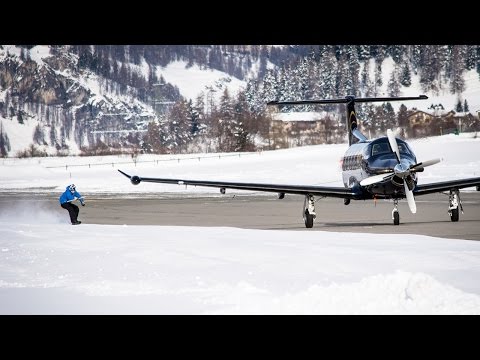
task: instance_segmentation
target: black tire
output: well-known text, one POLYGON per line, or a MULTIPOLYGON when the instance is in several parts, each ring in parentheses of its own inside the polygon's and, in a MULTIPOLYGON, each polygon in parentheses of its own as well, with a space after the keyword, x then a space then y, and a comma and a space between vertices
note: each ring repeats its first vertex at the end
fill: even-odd
POLYGON ((306 228, 311 228, 313 227, 314 217, 313 215, 309 214, 308 210, 305 210, 305 216, 304 221, 305 219, 305 224, 306 228))
POLYGON ((399 217, 399 213, 400 212, 396 211, 393 213, 394 219, 393 218, 394 222, 394 225, 399 225, 400 215, 399 217))
POLYGON ((459 219, 459 209, 457 208, 453 209, 451 209, 451 221, 453 222, 457 222, 459 219))

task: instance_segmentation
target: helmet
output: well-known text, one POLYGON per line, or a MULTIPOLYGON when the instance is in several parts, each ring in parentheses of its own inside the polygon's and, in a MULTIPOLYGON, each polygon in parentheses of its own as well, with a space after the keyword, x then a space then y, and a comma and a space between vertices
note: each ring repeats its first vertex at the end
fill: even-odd
POLYGON ((69 188, 70 192, 74 193, 76 190, 76 188, 74 184, 70 184, 72 185, 69 185, 68 190, 69 188))

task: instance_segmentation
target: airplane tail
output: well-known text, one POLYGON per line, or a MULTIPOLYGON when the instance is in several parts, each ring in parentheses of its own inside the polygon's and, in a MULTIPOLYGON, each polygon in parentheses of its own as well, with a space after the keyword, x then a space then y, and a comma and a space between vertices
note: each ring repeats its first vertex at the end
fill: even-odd
POLYGON ((347 97, 350 101, 347 102, 347 120, 348 142, 349 146, 360 141, 366 141, 367 139, 360 131, 358 128, 357 118, 354 106, 354 101, 355 101, 353 97, 347 97))

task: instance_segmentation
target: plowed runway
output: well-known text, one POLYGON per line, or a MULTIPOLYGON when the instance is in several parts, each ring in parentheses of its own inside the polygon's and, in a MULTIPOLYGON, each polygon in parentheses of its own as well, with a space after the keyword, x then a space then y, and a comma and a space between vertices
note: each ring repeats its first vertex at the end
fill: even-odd
MULTIPOLYGON (((266 229, 308 231, 325 231, 344 232, 417 234, 448 238, 480 240, 480 192, 461 192, 464 210, 459 222, 451 222, 447 212, 448 196, 443 194, 435 194, 417 197, 417 214, 411 214, 405 201, 399 203, 400 219, 400 226, 394 226, 391 217, 394 202, 379 200, 376 204, 372 201, 353 201, 346 207, 342 199, 324 198, 316 201, 316 218, 313 229, 306 229, 302 220, 303 197, 296 195, 287 195, 280 201, 275 195, 233 194, 187 197, 183 194, 127 194, 117 197, 107 194, 84 194, 88 206, 80 207, 80 219, 84 224, 155 225, 184 226, 224 226, 255 229, 266 229)), ((68 222, 68 213, 58 205, 57 195, 16 193, 0 193, 0 215, 21 208, 41 209, 57 213, 68 222)))

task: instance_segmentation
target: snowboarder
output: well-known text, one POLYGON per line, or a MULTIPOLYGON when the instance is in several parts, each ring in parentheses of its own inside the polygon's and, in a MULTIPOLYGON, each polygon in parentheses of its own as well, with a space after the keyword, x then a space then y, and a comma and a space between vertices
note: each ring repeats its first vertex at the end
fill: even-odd
POLYGON ((78 225, 82 222, 77 220, 79 212, 79 207, 72 203, 74 202, 72 201, 79 200, 82 206, 86 206, 82 196, 77 192, 74 184, 66 186, 66 191, 60 196, 59 200, 61 207, 65 209, 69 212, 71 223, 73 225, 78 225))

